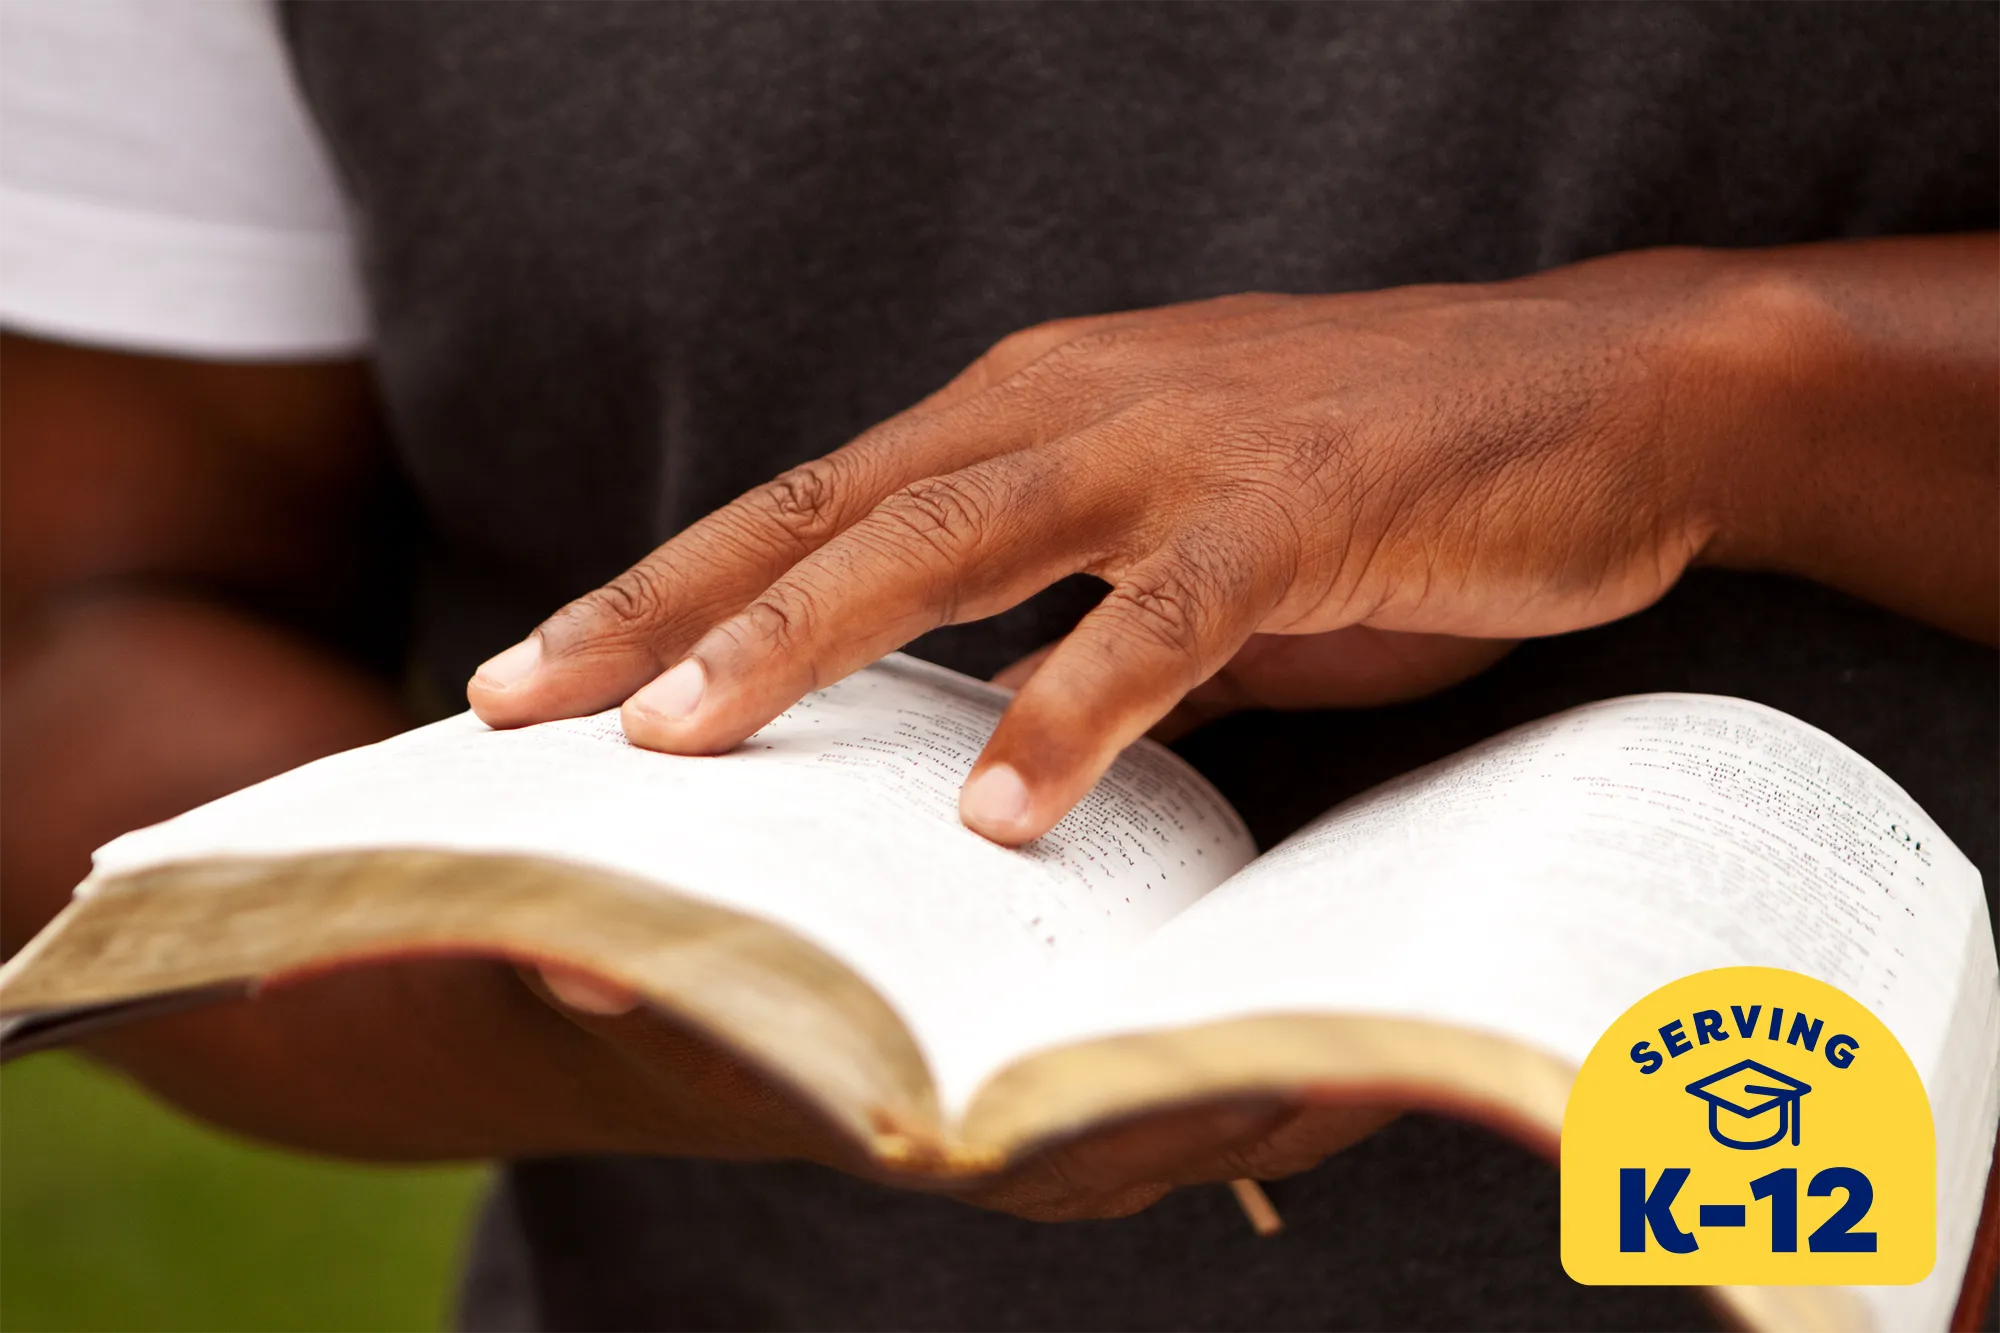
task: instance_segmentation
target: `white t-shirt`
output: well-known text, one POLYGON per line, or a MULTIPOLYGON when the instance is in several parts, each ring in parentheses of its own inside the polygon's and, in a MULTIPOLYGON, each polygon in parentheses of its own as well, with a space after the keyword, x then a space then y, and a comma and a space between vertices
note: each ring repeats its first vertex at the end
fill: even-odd
POLYGON ((263 0, 0 0, 0 325, 49 338, 135 350, 225 360, 309 359, 353 354, 368 343, 368 321, 341 191, 294 83, 271 7, 263 0))

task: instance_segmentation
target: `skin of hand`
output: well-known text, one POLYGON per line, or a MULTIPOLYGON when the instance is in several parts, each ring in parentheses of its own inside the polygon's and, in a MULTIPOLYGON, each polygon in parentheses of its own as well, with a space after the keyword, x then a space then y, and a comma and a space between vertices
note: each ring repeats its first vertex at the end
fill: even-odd
MULTIPOLYGON (((1482 671, 1510 651, 1517 640, 1400 633, 1359 625, 1325 633, 1300 635, 1253 634, 1222 669, 1189 692, 1148 734, 1166 742, 1205 722, 1245 708, 1286 709, 1382 706, 1432 694, 1482 671)), ((993 678, 996 683, 1017 691, 1055 648, 1051 644, 1008 666, 993 678)))
MULTIPOLYGON (((130 355, 0 335, 0 739, 0 922, 11 954, 63 906, 99 843, 324 754, 379 739, 410 724, 393 688, 306 633, 277 624, 255 606, 371 605, 376 591, 349 578, 373 532, 359 498, 380 461, 365 367, 358 364, 232 365, 130 355)), ((132 1023, 91 1039, 89 1050, 184 1110, 248 1136, 317 1153, 400 1161, 604 1152, 761 1160, 802 1158, 885 1179, 793 1094, 712 1041, 653 1012, 606 1014, 549 1002, 549 990, 505 960, 440 957, 366 962, 264 986, 254 998, 132 1023)), ((1293 1118, 1273 1105, 1193 1108, 1057 1147, 1001 1177, 957 1190, 970 1201, 1038 1217, 1107 1215, 1143 1207, 1206 1155, 1212 1172, 1250 1124, 1293 1118)), ((1267 1153, 1241 1166, 1286 1164, 1267 1153)))
POLYGON ((967 1203, 1040 1222, 1110 1218, 1138 1213, 1175 1188, 1239 1179, 1275 1180, 1310 1169, 1396 1117, 1393 1109, 1305 1097, 1244 1097, 1169 1109, 1103 1126, 1034 1152, 996 1175, 967 1182, 945 1182, 889 1172, 870 1162, 798 1104, 786 1090, 641 1006, 637 994, 575 968, 544 966, 523 975, 578 1026, 625 1050, 642 1053, 645 1068, 657 1071, 708 1071, 705 1083, 689 1111, 716 1117, 746 1143, 787 1145, 790 1154, 898 1186, 947 1193, 967 1203))
MULTIPOLYGON (((1732 256, 1677 252, 1619 257, 1512 283, 1318 298, 1254 296, 1043 326, 1004 341, 940 393, 827 458, 786 475, 678 538, 481 670, 468 695, 489 723, 516 724, 618 702, 634 740, 671 751, 724 751, 798 698, 934 626, 993 613, 1078 569, 1106 577, 1113 591, 1078 631, 1000 674, 1020 694, 974 770, 961 805, 967 824, 1006 844, 1044 832, 1138 733, 1169 735, 1238 707, 1364 706, 1421 696, 1483 670, 1524 636, 1583 628, 1644 608, 1698 560, 1807 574, 1990 641, 1994 634, 1994 397, 2000 317, 1991 292, 1952 284, 1995 267, 1991 237, 1732 256), (1869 367, 1893 373, 1857 394, 1840 383, 1869 367)), ((1114 1216, 1143 1208, 1177 1185, 1303 1171, 1392 1118, 1393 1111, 1288 1098, 1187 1108, 1091 1132, 960 1193, 970 1201, 1035 1218, 1114 1216)), ((579 1022, 649 1023, 635 996, 579 973, 553 971, 545 988, 579 1022)))
POLYGON ((634 742, 677 753, 723 753, 799 699, 937 626, 992 615, 1079 570, 1103 577, 1111 590, 1074 631, 1032 665, 961 793, 964 822, 997 842, 1020 845, 1051 828, 1129 743, 1184 705, 1195 715, 1241 702, 1325 705, 1407 697, 1483 669, 1511 640, 1593 627, 1647 607, 1698 560, 1807 574, 1971 634, 1994 635, 1994 239, 1954 237, 1737 252, 1666 250, 1612 256, 1507 282, 1305 297, 1256 294, 1043 325, 1007 338, 928 400, 709 516, 482 667, 467 689, 474 710, 493 726, 516 726, 619 704, 634 742))
MULTIPOLYGON (((1073 679, 1087 699, 1130 687, 1112 733, 1246 705, 1369 703, 1423 692, 1480 669, 1551 607, 1594 616, 1672 582, 1645 554, 1695 545, 1674 522, 1651 486, 1693 475, 1686 533, 1709 538, 1686 556, 1817 578, 1902 611, 1989 640, 1994 634, 1995 251, 1990 237, 1844 243, 1742 255, 1633 255, 1490 287, 1334 298, 1256 298, 1032 329, 1010 340, 927 403, 669 544, 502 656, 471 697, 484 717, 504 726, 625 699, 813 558, 855 559, 827 610, 847 619, 800 624, 802 655, 765 677, 811 682, 855 654, 825 635, 853 623, 871 644, 914 613, 914 623, 968 617, 1035 582, 1022 551, 1045 500, 1117 519, 1097 568, 1129 586, 1153 554, 1215 556, 1228 578, 1190 586, 1186 635, 1138 634, 1095 672, 1076 641, 1025 666, 1022 704, 1041 698, 1024 729, 1020 703, 980 769, 1015 762, 1042 821, 1105 741, 1087 709, 1063 703, 1056 685, 1073 679), (1216 626, 1243 623, 1248 596, 1217 609, 1212 589, 1273 577, 1260 528, 1214 526, 1240 512, 1291 513, 1292 491, 1372 522, 1329 544, 1349 551, 1327 595, 1286 621, 1265 615, 1225 652, 1216 626), (1104 494, 1105 479, 1030 490, 993 514, 925 509, 925 498, 950 503, 960 482, 931 484, 1014 455, 1047 468, 1050 453, 1100 441, 1123 465, 1109 471, 1145 503, 1104 494), (1258 487, 1198 472, 1217 458, 1277 465, 1294 417, 1353 468, 1344 484, 1258 487), (850 582, 892 553, 913 553, 912 575, 948 569, 953 577, 899 600, 850 582), (1048 751, 1055 785, 1028 762, 1037 714, 1084 716, 1091 744, 1048 751), (1179 694, 1176 651, 1221 668, 1179 694), (1459 620, 1488 588, 1504 595, 1472 632, 1459 620), (878 553, 852 539, 907 530, 878 553), (1154 428, 1183 452, 1147 453, 1154 428), (1155 663, 1121 685, 1118 662, 1155 663)), ((317 596, 333 576, 301 550, 350 550, 369 539, 329 513, 365 454, 353 429, 355 367, 215 367, 6 340, 6 927, 24 939, 59 903, 103 838, 400 724, 392 692, 254 612, 258 599, 317 596)), ((648 1012, 582 993, 549 1005, 547 988, 492 959, 386 963, 272 988, 255 1000, 133 1025, 94 1049, 196 1114, 289 1145, 380 1160, 578 1153, 799 1157, 865 1170, 782 1092, 725 1053, 648 1012)), ((1036 1217, 1108 1215, 1142 1206, 1174 1183, 1245 1175, 1270 1178, 1342 1145, 1384 1116, 1304 1101, 1205 1107, 1104 1130, 965 1192, 974 1201, 1036 1217)), ((1109 607, 1134 625, 1151 623, 1129 594, 1109 607)))

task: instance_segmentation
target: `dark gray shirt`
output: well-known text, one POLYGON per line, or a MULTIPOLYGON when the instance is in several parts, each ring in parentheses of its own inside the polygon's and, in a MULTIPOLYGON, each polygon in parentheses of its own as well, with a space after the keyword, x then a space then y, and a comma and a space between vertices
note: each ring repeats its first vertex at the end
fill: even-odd
MULTIPOLYGON (((1254 289, 1320 292, 1504 277, 1607 252, 1671 243, 1736 246, 1996 225, 1999 30, 1993 5, 910 6, 866 5, 292 5, 287 24, 295 64, 358 210, 383 389, 426 532, 419 628, 421 662, 448 695, 481 659, 711 508, 917 399, 1007 331, 1050 318, 1254 289)), ((1187 1190, 1132 1220, 1044 1227, 872 1188, 815 1168, 613 1159, 518 1164, 488 1219, 468 1322, 570 1328, 910 1326, 1686 1327, 1707 1317, 1685 1292, 1582 1289, 1559 1270, 1553 1168, 1478 1129, 1411 1117, 1314 1172, 1270 1187, 1289 1229, 1257 1241, 1222 1189, 1187 1190)), ((1491 673, 1431 701, 1365 713, 1233 718, 1182 744, 1269 843, 1343 795, 1522 720, 1586 699, 1648 689, 1710 690, 1762 699, 1834 732, 1902 781, 1995 884, 1996 656, 1821 590, 1770 578, 1703 574, 1628 622, 1526 646, 1491 673)), ((984 673, 1062 632, 1094 594, 1074 582, 1003 618, 930 636, 921 652, 984 673)))

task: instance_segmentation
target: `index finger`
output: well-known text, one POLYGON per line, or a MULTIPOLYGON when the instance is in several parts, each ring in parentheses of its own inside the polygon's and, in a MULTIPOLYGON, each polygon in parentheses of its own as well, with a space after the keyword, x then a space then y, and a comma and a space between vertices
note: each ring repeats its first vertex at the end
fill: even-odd
POLYGON ((1054 354, 1097 338, 1143 337, 1152 328, 1235 319, 1284 298, 1247 294, 1156 310, 1050 321, 1005 337, 941 390, 820 459, 794 468, 691 526, 606 585, 563 607, 522 641, 483 663, 468 686, 468 701, 483 721, 502 728, 597 711, 625 699, 683 655, 703 632, 742 609, 797 562, 849 527, 902 487, 1069 433, 1109 409, 1092 390, 1093 377, 1071 359, 1059 373, 1038 377, 1023 373, 1054 354))
POLYGON ((744 608, 791 567, 872 511, 883 498, 913 481, 999 455, 1036 427, 1031 413, 979 398, 921 405, 872 429, 836 451, 783 473, 694 524, 608 583, 559 609, 525 639, 482 664, 467 687, 468 701, 482 720, 498 728, 599 711, 620 702, 679 658, 706 629, 744 608))

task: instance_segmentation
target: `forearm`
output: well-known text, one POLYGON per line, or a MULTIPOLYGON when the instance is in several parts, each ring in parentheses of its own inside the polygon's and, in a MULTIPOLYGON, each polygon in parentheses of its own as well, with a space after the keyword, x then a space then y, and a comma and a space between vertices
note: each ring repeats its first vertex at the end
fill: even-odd
POLYGON ((1708 476, 1706 563, 1795 573, 1987 643, 2000 637, 2000 279, 2000 238, 1983 235, 1829 243, 1723 256, 1702 333, 1685 344, 1675 379, 1676 400, 1689 406, 1676 427, 1708 476))
POLYGON ((16 628, 0 690, 0 867, 6 887, 0 927, 10 954, 59 909, 88 868, 90 850, 117 834, 164 818, 325 753, 382 738, 403 726, 399 706, 379 683, 292 637, 233 611, 200 601, 144 594, 95 597, 50 611, 16 628))
MULTIPOLYGON (((257 998, 134 1025, 97 1040, 95 1049, 178 1105, 232 1129, 307 1149, 376 1158, 460 1157, 672 1145, 671 1110, 600 1042, 537 999, 505 963, 465 959, 380 964, 279 988, 257 998)), ((327 753, 382 738, 407 724, 396 697, 380 683, 311 645, 234 610, 190 600, 130 595, 93 599, 38 618, 12 643, 1 696, 0 871, 7 887, 3 923, 10 953, 61 907, 97 843, 327 753)))
MULTIPOLYGON (((15 626, 0 702, 0 869, 6 888, 0 922, 10 954, 61 908, 101 842, 325 754, 390 735, 403 723, 398 706, 379 684, 315 649, 237 612, 200 601, 141 595, 115 595, 48 605, 15 626)), ((104 1041, 101 1049, 173 1098, 235 1128, 284 1135, 289 1107, 325 1115, 328 1090, 298 1086, 306 1074, 286 1052, 311 1050, 320 1066, 343 1061, 342 1041, 306 1039, 324 1020, 289 996, 282 1004, 234 1005, 134 1027, 104 1041)), ((399 1025, 379 1023, 355 1039, 378 1050, 401 1039, 399 1025)))
MULTIPOLYGON (((126 355, 0 334, 7 375, 0 403, 0 628, 0 927, 11 952, 61 908, 100 843, 316 757, 378 739, 408 724, 394 690, 323 643, 348 642, 387 661, 400 617, 398 548, 366 366, 353 362, 238 365, 126 355), (311 630, 282 630, 259 606, 311 630)), ((813 1150, 805 1120, 714 1047, 639 1013, 613 1020, 570 1019, 536 996, 503 959, 375 960, 264 991, 252 999, 131 1025, 97 1041, 95 1049, 180 1106, 230 1128, 305 1149, 379 1158, 458 1157, 620 1150, 713 1155, 794 1155, 813 1150)))

